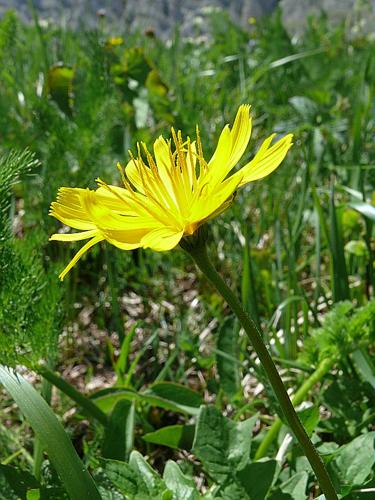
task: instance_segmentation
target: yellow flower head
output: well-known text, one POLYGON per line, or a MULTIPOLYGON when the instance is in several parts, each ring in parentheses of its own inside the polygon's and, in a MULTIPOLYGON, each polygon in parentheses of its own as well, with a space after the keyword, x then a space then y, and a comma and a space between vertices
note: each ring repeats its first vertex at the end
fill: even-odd
POLYGON ((216 150, 208 162, 204 159, 198 126, 196 130, 196 141, 191 142, 190 138, 183 139, 180 131, 176 132, 172 128, 172 140, 167 141, 161 136, 155 141, 153 157, 144 144, 138 146, 138 157, 132 157, 124 169, 118 164, 124 187, 113 186, 97 178, 98 190, 60 187, 56 203, 52 202, 50 214, 68 226, 82 232, 51 235, 51 240, 68 241, 89 240, 78 252, 60 275, 61 280, 88 249, 100 241, 105 240, 121 249, 150 248, 157 251, 166 251, 176 246, 184 236, 192 235, 200 225, 222 212, 231 204, 235 191, 244 184, 265 177, 279 166, 292 144, 292 134, 287 135, 271 145, 275 133, 266 139, 252 160, 233 174, 229 175, 244 153, 251 135, 250 105, 240 105, 232 129, 227 124, 221 133, 216 150))

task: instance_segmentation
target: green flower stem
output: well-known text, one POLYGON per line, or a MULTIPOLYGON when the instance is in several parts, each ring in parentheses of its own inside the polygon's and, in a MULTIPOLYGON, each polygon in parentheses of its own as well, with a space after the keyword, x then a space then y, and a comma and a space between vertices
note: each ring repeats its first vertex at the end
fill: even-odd
MULTIPOLYGON (((326 373, 328 373, 335 363, 335 359, 329 358, 325 358, 319 365, 317 369, 306 380, 297 391, 292 399, 293 406, 297 406, 304 401, 306 396, 310 391, 314 385, 322 379, 326 373)), ((268 431, 257 450, 255 456, 256 460, 263 458, 266 454, 269 447, 277 436, 282 426, 282 420, 278 417, 271 426, 268 431)))
POLYGON ((58 374, 46 367, 43 366, 38 368, 38 373, 64 393, 74 401, 86 412, 86 414, 90 416, 95 419, 103 425, 106 426, 108 422, 107 416, 95 403, 85 396, 62 378, 58 374))
POLYGON ((228 304, 242 325, 266 372, 275 394, 283 411, 285 418, 308 459, 311 466, 315 473, 321 489, 327 500, 337 500, 338 498, 333 485, 322 460, 308 436, 295 410, 273 361, 254 322, 245 311, 231 289, 229 288, 213 266, 208 256, 205 244, 187 244, 187 238, 182 246, 191 256, 198 267, 222 296, 228 304))

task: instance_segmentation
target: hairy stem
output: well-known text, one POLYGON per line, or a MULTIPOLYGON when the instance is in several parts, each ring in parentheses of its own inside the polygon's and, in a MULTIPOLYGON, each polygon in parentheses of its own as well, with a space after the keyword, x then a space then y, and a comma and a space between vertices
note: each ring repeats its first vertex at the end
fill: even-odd
MULTIPOLYGON (((334 359, 326 358, 321 362, 316 370, 305 381, 297 391, 292 399, 293 406, 296 406, 303 402, 306 396, 315 384, 319 382, 323 377, 332 367, 335 361, 334 359)), ((269 447, 277 436, 282 426, 282 422, 280 418, 276 418, 276 419, 269 429, 266 435, 262 441, 255 455, 255 459, 257 460, 265 456, 269 447)))
POLYGON ((319 485, 327 500, 338 500, 336 492, 322 460, 307 434, 295 410, 275 365, 262 339, 262 337, 254 322, 245 311, 233 292, 226 284, 213 266, 207 254, 206 246, 203 242, 199 244, 187 244, 181 245, 191 256, 198 267, 216 289, 223 297, 239 320, 259 358, 266 373, 286 419, 290 428, 298 441, 316 475, 319 485))

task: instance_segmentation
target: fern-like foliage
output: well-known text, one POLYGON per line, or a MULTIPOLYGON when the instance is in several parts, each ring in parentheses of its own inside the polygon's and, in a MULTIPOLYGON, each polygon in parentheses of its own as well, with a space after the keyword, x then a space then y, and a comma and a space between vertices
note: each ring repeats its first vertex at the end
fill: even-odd
POLYGON ((11 152, 0 157, 0 243, 10 238, 12 234, 11 229, 11 219, 10 214, 12 194, 12 187, 19 181, 21 177, 35 168, 39 165, 39 161, 35 157, 33 153, 26 149, 24 152, 11 152))
POLYGON ((336 304, 332 310, 325 317, 324 322, 322 327, 313 331, 309 339, 306 340, 303 353, 300 356, 300 360, 309 365, 314 365, 327 357, 340 359, 362 346, 367 346, 375 342, 375 300, 372 300, 364 306, 360 308, 356 308, 353 304, 347 301, 336 304))
POLYGON ((61 326, 60 300, 62 288, 58 282, 56 273, 51 266, 46 267, 41 257, 42 239, 45 237, 35 230, 23 239, 16 239, 12 233, 11 201, 13 195, 12 190, 15 183, 25 174, 29 172, 39 164, 32 153, 27 150, 21 153, 13 152, 0 157, 0 363, 10 366, 22 364, 31 368, 42 359, 52 362, 57 352, 57 339, 61 326))

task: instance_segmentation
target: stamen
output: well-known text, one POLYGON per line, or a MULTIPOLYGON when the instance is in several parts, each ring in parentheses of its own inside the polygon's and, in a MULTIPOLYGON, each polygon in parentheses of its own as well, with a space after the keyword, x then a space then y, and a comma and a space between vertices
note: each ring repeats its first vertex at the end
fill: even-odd
POLYGON ((117 167, 120 173, 122 181, 124 185, 125 188, 126 186, 126 181, 127 183, 125 176, 124 169, 118 161, 117 163, 117 167))

